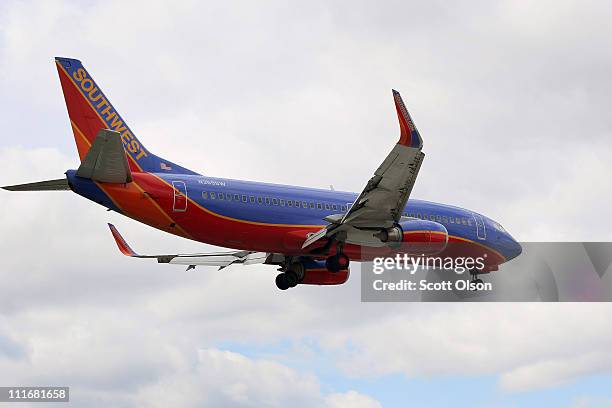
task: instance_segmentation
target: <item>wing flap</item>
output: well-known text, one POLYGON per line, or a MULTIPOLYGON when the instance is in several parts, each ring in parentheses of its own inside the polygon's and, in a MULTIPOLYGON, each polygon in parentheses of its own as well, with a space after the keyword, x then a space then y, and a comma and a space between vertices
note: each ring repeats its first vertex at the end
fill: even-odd
POLYGON ((143 258, 156 259, 159 263, 163 263, 194 266, 196 265, 205 266, 214 266, 222 268, 235 264, 239 264, 248 265, 265 263, 270 254, 261 252, 249 251, 234 251, 211 253, 179 254, 145 255, 141 255, 132 250, 115 226, 109 223, 108 225, 119 249, 124 255, 137 258, 143 258))

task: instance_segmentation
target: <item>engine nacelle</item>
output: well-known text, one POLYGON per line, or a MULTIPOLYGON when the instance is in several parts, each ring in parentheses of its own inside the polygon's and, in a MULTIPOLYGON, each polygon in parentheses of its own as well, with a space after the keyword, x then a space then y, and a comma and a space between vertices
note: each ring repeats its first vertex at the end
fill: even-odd
POLYGON ((400 252, 431 255, 440 252, 445 249, 448 242, 448 232, 444 225, 433 221, 416 219, 401 221, 398 225, 381 231, 373 236, 378 238, 383 242, 398 248, 400 252))
POLYGON ((303 276, 299 284, 322 285, 338 285, 343 284, 348 280, 350 273, 349 268, 344 269, 337 272, 330 272, 325 265, 325 261, 319 261, 308 259, 302 260, 303 268, 303 276))

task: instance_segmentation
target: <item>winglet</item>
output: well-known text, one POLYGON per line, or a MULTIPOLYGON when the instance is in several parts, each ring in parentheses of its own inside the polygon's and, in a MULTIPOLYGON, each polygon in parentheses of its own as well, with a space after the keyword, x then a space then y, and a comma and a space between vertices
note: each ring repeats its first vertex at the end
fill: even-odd
POLYGON ((400 131, 401 129, 400 137, 398 144, 404 145, 410 147, 421 149, 423 145, 423 141, 410 116, 400 95, 396 90, 392 90, 396 109, 400 125, 400 131))
POLYGON ((108 225, 114 238, 119 249, 124 255, 132 257, 136 257, 139 255, 133 251, 121 235, 114 225, 108 223, 108 225))

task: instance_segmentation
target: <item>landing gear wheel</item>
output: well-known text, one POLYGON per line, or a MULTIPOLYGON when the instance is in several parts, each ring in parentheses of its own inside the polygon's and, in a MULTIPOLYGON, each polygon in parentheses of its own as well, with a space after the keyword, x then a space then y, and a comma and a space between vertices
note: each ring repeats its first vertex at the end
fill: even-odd
POLYGON ((278 289, 282 290, 286 290, 290 287, 287 281, 286 276, 284 273, 282 273, 276 276, 275 282, 278 289))
POLYGON ((347 255, 344 254, 344 253, 340 253, 336 255, 338 259, 338 261, 337 262, 341 270, 344 269, 348 268, 350 261, 350 260, 347 255))
POLYGON ((331 272, 337 272, 340 270, 339 269, 335 261, 335 257, 333 256, 331 256, 327 258, 325 264, 327 269, 331 272))
MULTIPOLYGON (((474 285, 482 284, 484 283, 483 280, 478 278, 479 273, 478 275, 479 270, 475 269, 470 271, 471 279, 472 277, 471 283, 474 285)), ((476 291, 477 289, 475 288, 472 290, 476 291)))
POLYGON ((349 266, 350 260, 344 253, 338 253, 338 254, 331 256, 326 259, 326 267, 329 271, 334 273, 347 268, 349 266))
POLYGON ((294 271, 290 270, 284 273, 284 279, 287 285, 291 288, 297 286, 299 280, 298 276, 294 271))

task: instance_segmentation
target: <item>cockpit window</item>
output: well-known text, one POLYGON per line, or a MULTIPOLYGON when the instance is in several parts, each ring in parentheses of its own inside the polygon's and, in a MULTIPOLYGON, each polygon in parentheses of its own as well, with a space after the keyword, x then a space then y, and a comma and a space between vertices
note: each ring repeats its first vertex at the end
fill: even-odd
POLYGON ((506 232, 504 228, 498 223, 496 222, 492 222, 493 227, 497 230, 501 232, 506 232))

